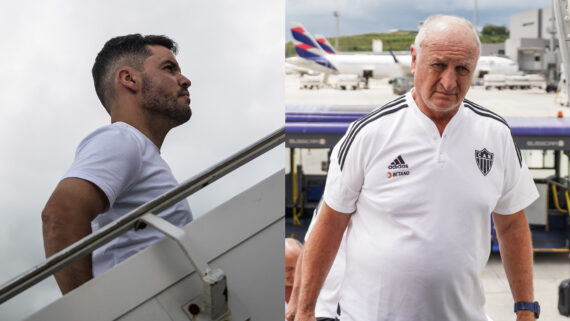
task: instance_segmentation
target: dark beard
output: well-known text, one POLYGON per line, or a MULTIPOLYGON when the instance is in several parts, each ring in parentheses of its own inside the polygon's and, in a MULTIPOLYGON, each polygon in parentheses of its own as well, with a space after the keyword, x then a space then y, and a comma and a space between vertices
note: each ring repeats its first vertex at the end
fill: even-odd
POLYGON ((148 111, 155 115, 164 117, 170 121, 171 121, 172 127, 176 127, 188 121, 191 117, 192 113, 190 107, 187 105, 178 101, 178 96, 172 96, 165 93, 156 88, 150 78, 143 75, 143 81, 142 92, 143 98, 142 109, 148 111))

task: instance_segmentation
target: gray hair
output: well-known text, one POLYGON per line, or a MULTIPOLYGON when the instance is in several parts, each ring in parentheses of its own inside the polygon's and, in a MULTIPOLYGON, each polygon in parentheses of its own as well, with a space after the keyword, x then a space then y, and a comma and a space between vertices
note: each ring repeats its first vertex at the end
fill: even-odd
POLYGON ((425 20, 423 24, 420 28, 416 37, 413 45, 417 56, 419 58, 422 43, 425 39, 428 34, 430 34, 430 29, 434 27, 437 23, 443 21, 449 23, 460 24, 469 28, 473 32, 473 36, 475 37, 478 49, 479 49, 479 54, 480 56, 481 43, 477 31, 471 23, 471 22, 464 18, 458 16, 437 14, 429 17, 425 20))

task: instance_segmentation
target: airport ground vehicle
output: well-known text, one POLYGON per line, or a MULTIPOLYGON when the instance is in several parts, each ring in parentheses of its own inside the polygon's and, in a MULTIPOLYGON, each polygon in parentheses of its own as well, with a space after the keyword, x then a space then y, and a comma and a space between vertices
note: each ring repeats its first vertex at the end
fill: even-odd
POLYGON ((533 88, 546 89, 546 82, 543 76, 538 74, 518 75, 509 75, 509 76, 501 74, 486 74, 483 78, 483 85, 486 90, 490 90, 491 88, 502 89, 529 89, 533 88))
POLYGON ((342 74, 340 75, 339 75, 337 80, 334 86, 339 89, 344 90, 350 89, 355 90, 359 88, 360 88, 360 80, 357 74, 342 74))
POLYGON ((391 81, 393 93, 397 95, 401 95, 409 91, 413 87, 414 81, 413 77, 396 77, 391 81))
POLYGON ((506 87, 505 75, 499 74, 485 74, 483 78, 483 86, 484 86, 486 90, 490 90, 491 88, 495 88, 499 90, 507 88, 506 87))
POLYGON ((546 90, 547 87, 545 77, 539 74, 529 74, 524 76, 528 79, 530 88, 536 88, 546 90))
POLYGON ((505 77, 506 88, 513 89, 526 89, 530 88, 529 85, 529 81, 525 76, 519 75, 509 75, 505 77))
POLYGON ((319 89, 323 87, 324 85, 324 77, 323 73, 318 75, 305 75, 301 77, 300 84, 300 88, 303 89, 319 89))
MULTIPOLYGON (((540 196, 526 211, 532 233, 534 251, 549 252, 568 252, 570 244, 570 204, 568 171, 570 148, 570 118, 532 118, 516 117, 507 119, 510 125, 516 143, 522 151, 525 161, 533 174, 540 196)), ((324 190, 330 150, 342 136, 351 122, 363 116, 365 112, 346 112, 334 107, 327 109, 323 106, 316 111, 304 112, 297 108, 295 112, 286 112, 286 146, 289 152, 289 164, 286 176, 286 215, 293 220, 286 229, 295 229, 290 225, 303 224, 303 218, 309 219, 324 190), (309 159, 307 151, 309 151, 313 159, 309 159), (310 170, 306 166, 313 166, 310 170)), ((498 244, 494 231, 490 231, 493 252, 498 250, 498 244)))

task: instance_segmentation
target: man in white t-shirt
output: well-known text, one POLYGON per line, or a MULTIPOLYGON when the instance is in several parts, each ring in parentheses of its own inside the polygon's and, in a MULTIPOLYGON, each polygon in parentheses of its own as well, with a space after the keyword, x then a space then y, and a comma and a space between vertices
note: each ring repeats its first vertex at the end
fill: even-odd
MULTIPOLYGON (((178 184, 166 162, 160 157, 160 148, 169 130, 188 121, 191 116, 189 88, 192 82, 183 75, 175 58, 177 47, 174 41, 164 36, 132 34, 113 38, 106 43, 96 58, 92 71, 97 95, 111 118, 111 124, 98 129, 86 137, 77 148, 74 162, 57 186, 48 201, 42 213, 44 245, 46 256, 50 256, 78 240, 171 189, 178 184)), ((149 227, 138 231, 130 230, 99 248, 89 255, 56 273, 55 278, 63 294, 72 290, 163 237, 160 233, 149 227)), ((192 219, 188 202, 183 200, 158 215, 181 227, 192 219)))
POLYGON ((500 243, 502 259, 516 305, 517 320, 534 320, 539 308, 533 298, 532 275, 532 249, 529 227, 523 210, 539 196, 531 176, 514 142, 507 123, 499 116, 464 98, 469 88, 480 50, 478 36, 468 21, 458 17, 437 15, 427 19, 418 34, 411 51, 415 86, 411 92, 392 101, 351 124, 346 134, 332 151, 322 212, 303 253, 302 285, 296 317, 297 321, 314 320, 315 301, 346 229, 346 265, 341 298, 341 320, 394 321, 425 320, 431 321, 456 320, 485 321, 483 288, 480 276, 490 253, 490 213, 492 212, 500 243))

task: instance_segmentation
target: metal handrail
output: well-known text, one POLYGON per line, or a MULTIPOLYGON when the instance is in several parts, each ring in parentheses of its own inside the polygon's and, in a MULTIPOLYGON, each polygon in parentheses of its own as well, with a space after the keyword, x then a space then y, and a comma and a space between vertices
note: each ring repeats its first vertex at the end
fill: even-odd
POLYGON ((568 195, 568 191, 567 189, 565 193, 564 191, 564 196, 566 199, 566 208, 568 209, 567 211, 570 216, 570 196, 568 195))
POLYGON ((549 180, 548 182, 547 180, 547 185, 551 184, 553 195, 555 208, 562 213, 568 213, 568 210, 563 209, 560 205, 558 196, 557 191, 557 186, 562 188, 567 190, 568 192, 568 187, 560 183, 553 181, 549 180))
POLYGON ((283 127, 206 170, 200 173, 167 192, 144 204, 115 221, 110 223, 99 230, 83 238, 64 249, 56 253, 35 267, 0 286, 0 304, 48 277, 63 268, 90 253, 97 248, 125 232, 131 228, 135 227, 140 217, 147 213, 158 213, 180 201, 248 162, 272 149, 285 141, 285 128, 283 127))

